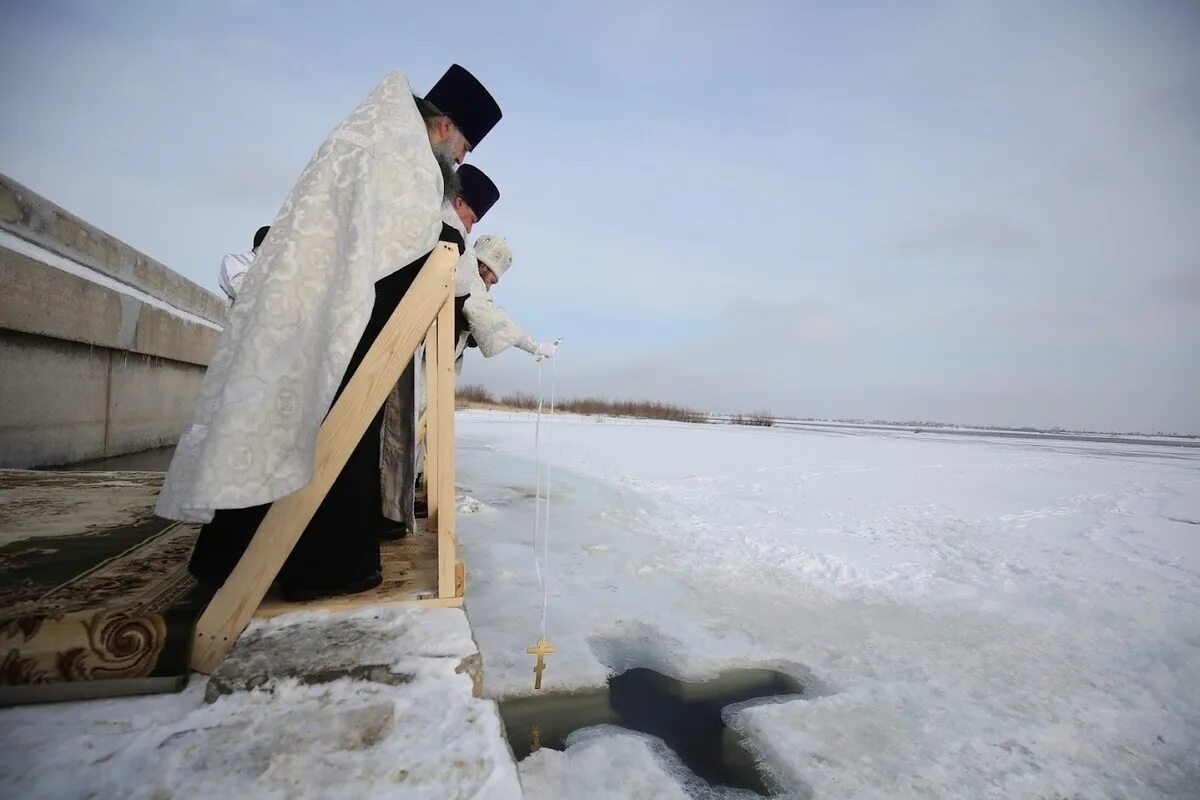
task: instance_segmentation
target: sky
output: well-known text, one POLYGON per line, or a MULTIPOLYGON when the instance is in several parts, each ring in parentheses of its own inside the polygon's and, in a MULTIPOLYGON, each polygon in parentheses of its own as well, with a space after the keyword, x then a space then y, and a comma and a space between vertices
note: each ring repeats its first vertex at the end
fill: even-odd
MULTIPOLYGON (((1189 2, 783 2, 431 3, 220 0, 205 3, 4 1, 0 13, 0 171, 215 292, 221 255, 247 249, 255 228, 272 220, 306 162, 329 131, 392 69, 423 91, 454 61, 473 71, 499 99, 505 118, 468 159, 495 178, 503 197, 474 231, 504 236, 515 259, 493 296, 538 339, 564 338, 553 374, 558 394, 665 400, 711 411, 770 411, 778 415, 1200 433, 1200 4, 1189 2)), ((501 391, 537 391, 538 366, 515 349, 489 360, 469 352, 461 380, 501 391)))

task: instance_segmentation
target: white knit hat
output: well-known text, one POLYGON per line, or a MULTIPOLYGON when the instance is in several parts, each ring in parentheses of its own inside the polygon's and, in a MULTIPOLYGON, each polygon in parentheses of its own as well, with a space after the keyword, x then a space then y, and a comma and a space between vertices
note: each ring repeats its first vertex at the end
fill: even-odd
POLYGON ((506 241, 500 237, 488 235, 481 235, 476 239, 473 247, 476 259, 492 270, 498 279, 509 269, 512 263, 512 252, 506 241))

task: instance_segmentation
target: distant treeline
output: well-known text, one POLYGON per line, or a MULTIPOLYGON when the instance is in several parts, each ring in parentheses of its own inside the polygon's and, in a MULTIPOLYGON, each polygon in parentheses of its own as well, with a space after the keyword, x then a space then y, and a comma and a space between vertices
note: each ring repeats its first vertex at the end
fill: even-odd
POLYGON ((1026 426, 1021 427, 990 425, 969 425, 929 421, 896 421, 876 419, 846 418, 829 419, 823 418, 794 418, 798 422, 826 422, 863 425, 875 425, 910 428, 955 428, 994 431, 1004 431, 1028 433, 1078 435, 1131 436, 1148 436, 1191 439, 1200 438, 1200 434, 1118 431, 1103 431, 1068 429, 1060 427, 1040 428, 1026 426))
MULTIPOLYGON (((706 423, 711 421, 709 414, 678 405, 653 401, 614 400, 592 397, 560 399, 556 401, 556 411, 591 415, 602 415, 667 420, 694 423, 706 423)), ((477 385, 463 385, 456 390, 459 407, 482 406, 522 410, 537 410, 537 396, 525 392, 496 396, 485 387, 477 385)), ((769 426, 774 424, 774 417, 764 412, 734 417, 736 424, 769 426)), ((543 410, 549 410, 547 397, 543 410)))
MULTIPOLYGON (((1186 439, 1200 439, 1198 434, 1074 430, 1058 427, 1046 428, 985 425, 965 425, 932 421, 900 421, 877 419, 847 418, 778 417, 766 411, 744 414, 716 415, 677 405, 652 401, 612 400, 589 397, 557 400, 556 410, 570 413, 658 419, 697 423, 719 422, 745 426, 770 427, 791 421, 809 423, 833 423, 884 426, 915 429, 967 429, 1042 434, 1127 436, 1153 436, 1186 439)), ((457 397, 460 408, 475 405, 522 410, 537 410, 537 397, 531 394, 519 393, 497 396, 481 385, 458 386, 457 397)))
POLYGON ((729 417, 730 424, 766 427, 770 427, 775 425, 776 421, 775 417, 768 412, 760 412, 762 411, 749 414, 734 414, 729 417))

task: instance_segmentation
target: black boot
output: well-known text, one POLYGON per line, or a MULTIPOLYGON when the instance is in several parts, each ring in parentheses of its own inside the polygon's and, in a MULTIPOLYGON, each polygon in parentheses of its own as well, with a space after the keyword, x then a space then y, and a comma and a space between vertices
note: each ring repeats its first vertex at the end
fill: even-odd
POLYGON ((394 541, 404 538, 408 535, 408 531, 406 527, 403 523, 392 522, 391 520, 387 520, 387 525, 380 529, 377 536, 380 541, 394 541))
POLYGON ((307 602, 326 597, 349 595, 364 592, 377 587, 382 583, 382 574, 378 570, 366 576, 338 586, 312 587, 293 587, 283 584, 281 588, 284 599, 289 602, 307 602))

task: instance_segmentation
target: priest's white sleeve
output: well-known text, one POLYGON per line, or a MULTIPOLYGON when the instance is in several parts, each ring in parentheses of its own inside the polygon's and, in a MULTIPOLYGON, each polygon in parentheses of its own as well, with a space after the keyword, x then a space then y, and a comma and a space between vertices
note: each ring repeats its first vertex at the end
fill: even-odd
POLYGON ((231 302, 236 298, 246 274, 254 260, 254 254, 231 253, 223 257, 221 264, 219 282, 221 288, 231 302))
POLYGON ((537 344, 520 325, 515 322, 504 309, 494 304, 482 280, 477 280, 463 308, 463 312, 471 333, 484 357, 490 358, 511 347, 515 346, 532 354, 537 348, 537 344))

